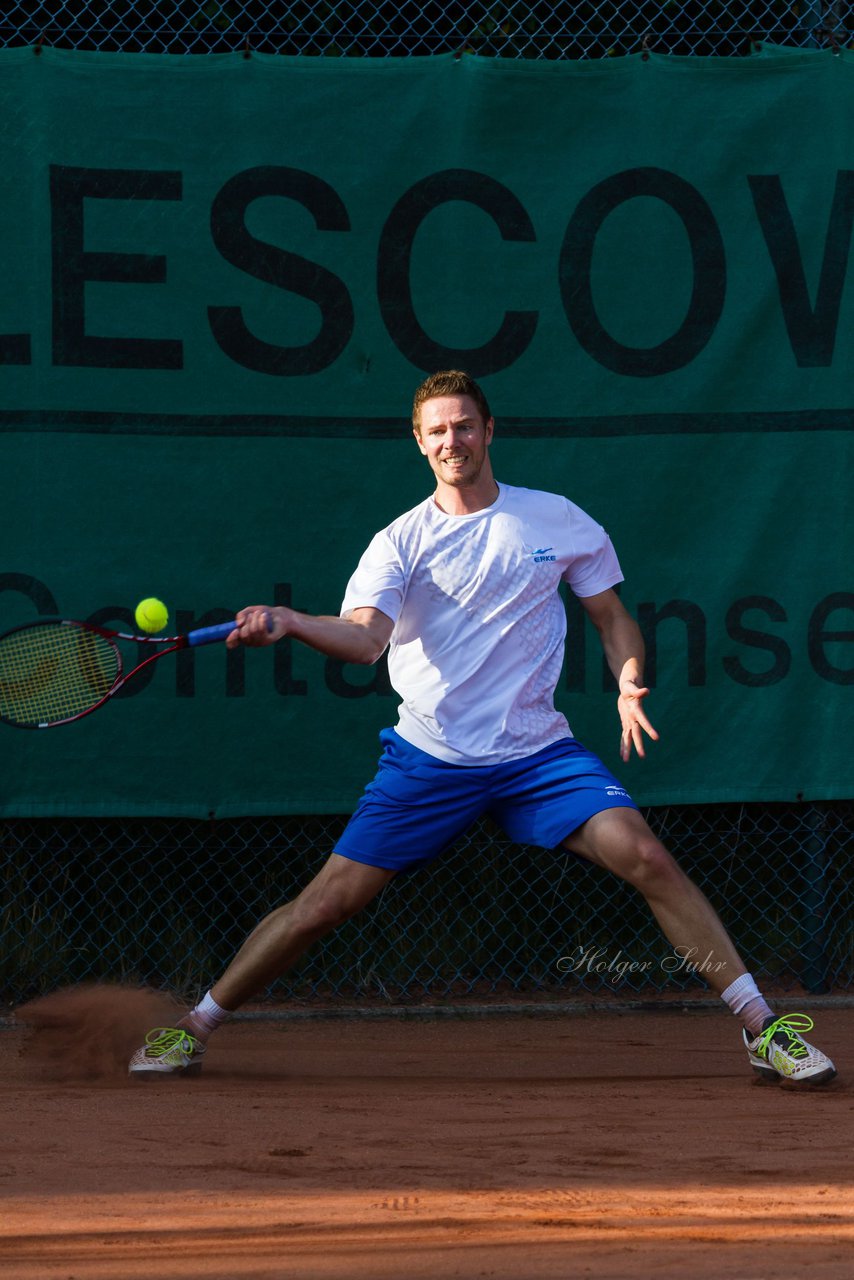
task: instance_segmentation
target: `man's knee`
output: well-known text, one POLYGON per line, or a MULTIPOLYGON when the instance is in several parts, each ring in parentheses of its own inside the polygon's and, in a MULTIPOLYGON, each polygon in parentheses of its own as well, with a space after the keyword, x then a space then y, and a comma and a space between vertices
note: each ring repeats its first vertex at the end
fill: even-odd
POLYGON ((597 814, 564 842, 566 847, 626 880, 641 891, 651 886, 684 881, 684 876, 673 857, 653 833, 638 811, 627 808, 612 808, 597 814))
POLYGON ((648 832, 635 835, 627 851, 626 879, 641 891, 684 882, 684 874, 670 853, 652 833, 648 832))
POLYGON ((346 895, 334 889, 314 893, 304 892, 295 900, 293 910, 294 922, 307 932, 323 934, 335 929, 352 917, 361 908, 353 905, 346 895))
POLYGON ((336 928, 351 918, 373 899, 391 877, 390 873, 374 868, 364 867, 360 864, 346 863, 331 870, 328 865, 302 892, 293 903, 293 917, 296 924, 307 932, 323 934, 336 928))

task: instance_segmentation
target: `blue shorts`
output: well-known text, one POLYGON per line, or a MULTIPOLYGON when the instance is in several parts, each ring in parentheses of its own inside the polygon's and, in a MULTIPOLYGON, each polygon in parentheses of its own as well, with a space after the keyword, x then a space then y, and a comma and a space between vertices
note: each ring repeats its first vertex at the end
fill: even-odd
POLYGON ((390 728, 379 734, 383 749, 376 777, 369 783, 334 852, 349 859, 385 869, 403 871, 427 863, 449 848, 473 821, 485 813, 491 815, 512 841, 552 849, 597 812, 614 807, 637 808, 630 796, 600 760, 573 738, 563 739, 526 758, 485 766, 462 766, 444 762, 414 747, 390 728))

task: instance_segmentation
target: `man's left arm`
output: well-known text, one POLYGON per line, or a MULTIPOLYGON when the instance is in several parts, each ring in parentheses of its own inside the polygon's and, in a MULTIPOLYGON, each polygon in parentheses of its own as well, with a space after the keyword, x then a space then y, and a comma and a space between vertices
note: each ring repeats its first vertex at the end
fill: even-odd
POLYGON ((628 761, 633 747, 641 759, 645 754, 643 736, 644 732, 655 742, 659 736, 643 711, 643 700, 650 691, 643 684, 645 648, 640 630, 612 588, 592 596, 578 598, 599 633, 608 665, 619 686, 618 707, 622 728, 620 752, 622 760, 628 761))

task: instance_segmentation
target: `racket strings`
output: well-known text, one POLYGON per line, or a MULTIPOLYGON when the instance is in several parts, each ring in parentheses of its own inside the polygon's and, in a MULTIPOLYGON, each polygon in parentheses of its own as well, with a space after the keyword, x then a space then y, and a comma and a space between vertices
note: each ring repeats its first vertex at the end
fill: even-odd
POLYGON ((5 637, 0 645, 0 717, 17 725, 40 726, 71 718, 92 708, 107 695, 121 672, 121 660, 118 651, 108 638, 73 625, 44 624, 24 628, 5 637))

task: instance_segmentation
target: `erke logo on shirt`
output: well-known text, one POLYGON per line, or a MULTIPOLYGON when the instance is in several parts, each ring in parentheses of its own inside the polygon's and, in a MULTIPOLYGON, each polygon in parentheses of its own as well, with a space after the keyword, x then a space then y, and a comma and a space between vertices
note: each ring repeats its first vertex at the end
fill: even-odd
POLYGON ((547 554, 553 550, 552 546, 531 550, 526 547, 526 553, 530 555, 534 563, 554 562, 557 557, 553 554, 547 554))

